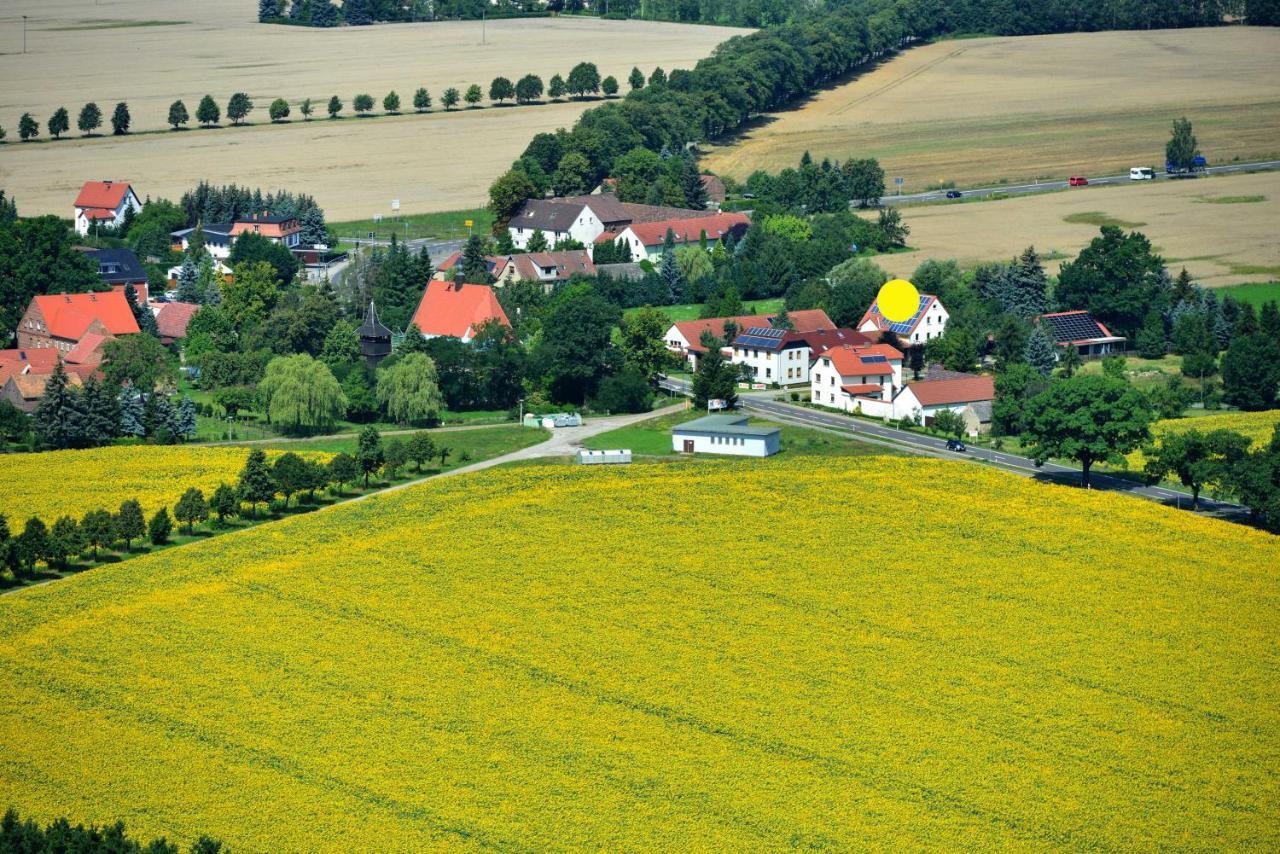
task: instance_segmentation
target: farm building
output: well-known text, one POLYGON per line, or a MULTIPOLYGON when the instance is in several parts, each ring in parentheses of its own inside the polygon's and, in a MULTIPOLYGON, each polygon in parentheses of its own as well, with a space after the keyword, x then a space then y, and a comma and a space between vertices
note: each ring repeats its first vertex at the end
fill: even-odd
POLYGON ((551 250, 565 241, 575 241, 585 246, 592 246, 603 233, 612 232, 615 237, 632 224, 705 217, 706 211, 622 202, 609 192, 582 196, 528 200, 511 218, 508 228, 512 244, 519 249, 524 249, 537 232, 541 232, 551 250))
POLYGON ((1086 311, 1076 310, 1041 315, 1036 322, 1045 326, 1050 335, 1060 348, 1074 346, 1082 356, 1099 356, 1123 351, 1125 338, 1113 335, 1105 326, 1086 311))
POLYGON ((773 455, 779 451, 780 428, 750 426, 746 415, 729 415, 722 414, 707 416, 672 427, 673 450, 680 453, 701 453, 761 457, 773 455))

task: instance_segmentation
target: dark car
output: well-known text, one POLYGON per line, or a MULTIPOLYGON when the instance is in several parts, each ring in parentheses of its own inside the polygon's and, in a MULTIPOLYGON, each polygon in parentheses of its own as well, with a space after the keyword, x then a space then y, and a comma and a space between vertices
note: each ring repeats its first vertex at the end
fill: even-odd
POLYGON ((968 451, 964 443, 955 439, 949 439, 946 444, 947 450, 962 453, 968 451))
POLYGON ((946 198, 951 199, 956 199, 961 198, 962 194, 960 191, 952 189, 946 192, 946 198))

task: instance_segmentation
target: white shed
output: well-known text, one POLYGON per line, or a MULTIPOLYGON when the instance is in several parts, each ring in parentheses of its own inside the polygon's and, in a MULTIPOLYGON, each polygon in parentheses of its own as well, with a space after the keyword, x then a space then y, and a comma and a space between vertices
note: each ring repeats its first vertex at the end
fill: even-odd
POLYGON ((710 415, 672 427, 673 451, 680 453, 703 453, 763 457, 777 453, 779 449, 780 429, 776 428, 749 426, 747 415, 710 415))

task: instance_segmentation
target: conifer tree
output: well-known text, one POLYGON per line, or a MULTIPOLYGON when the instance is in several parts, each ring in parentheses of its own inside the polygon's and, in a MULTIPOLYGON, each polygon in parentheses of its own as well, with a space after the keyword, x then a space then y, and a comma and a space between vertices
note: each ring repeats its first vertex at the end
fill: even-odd
POLYGON ((1049 377, 1057 362, 1057 347, 1045 329, 1043 323, 1037 324, 1028 339, 1025 350, 1025 361, 1043 377, 1049 377))
POLYGON ((199 289, 199 272, 189 253, 184 257, 178 273, 178 282, 177 297, 179 301, 191 303, 203 303, 203 296, 199 289))
POLYGON ((65 449, 79 446, 83 439, 84 414, 79 397, 69 386, 69 379, 60 360, 46 383, 44 392, 34 412, 33 425, 36 435, 44 446, 53 449, 65 449))
POLYGON ((275 496, 275 485, 263 451, 259 449, 251 451, 239 478, 238 489, 240 499, 250 504, 253 513, 256 518, 258 503, 269 503, 275 496))

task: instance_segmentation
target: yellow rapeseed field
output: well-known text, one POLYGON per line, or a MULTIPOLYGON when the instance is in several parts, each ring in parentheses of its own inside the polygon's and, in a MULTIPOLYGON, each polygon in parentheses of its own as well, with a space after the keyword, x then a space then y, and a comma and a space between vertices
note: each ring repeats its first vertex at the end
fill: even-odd
MULTIPOLYGON (((207 498, 220 482, 234 483, 250 452, 244 447, 168 446, 126 446, 27 454, 0 455, 0 512, 8 518, 10 527, 20 530, 23 522, 34 515, 49 524, 64 514, 79 517, 93 509, 117 510, 122 501, 136 498, 148 516, 163 506, 172 507, 186 490, 193 486, 203 489, 207 498)), ((303 456, 327 460, 331 455, 308 452, 303 456)), ((282 451, 268 451, 268 461, 280 455, 282 451)))
POLYGON ((554 465, 498 470, 436 482, 159 553, 0 598, 0 798, 41 819, 124 820, 136 833, 185 841, 209 832, 239 851, 500 849, 513 850, 1047 849, 1261 848, 1280 847, 1280 579, 1280 538, 1121 496, 1056 487, 953 461, 869 457, 640 465, 604 471, 554 465))
MULTIPOLYGON (((1226 412, 1198 417, 1160 420, 1152 426, 1153 439, 1158 443, 1163 436, 1183 432, 1194 429, 1203 432, 1224 429, 1243 434, 1250 438, 1253 448, 1259 448, 1269 443, 1276 427, 1280 425, 1280 410, 1267 410, 1256 412, 1226 412)), ((1125 457, 1131 470, 1139 470, 1144 466, 1145 458, 1141 450, 1137 450, 1125 457)))

